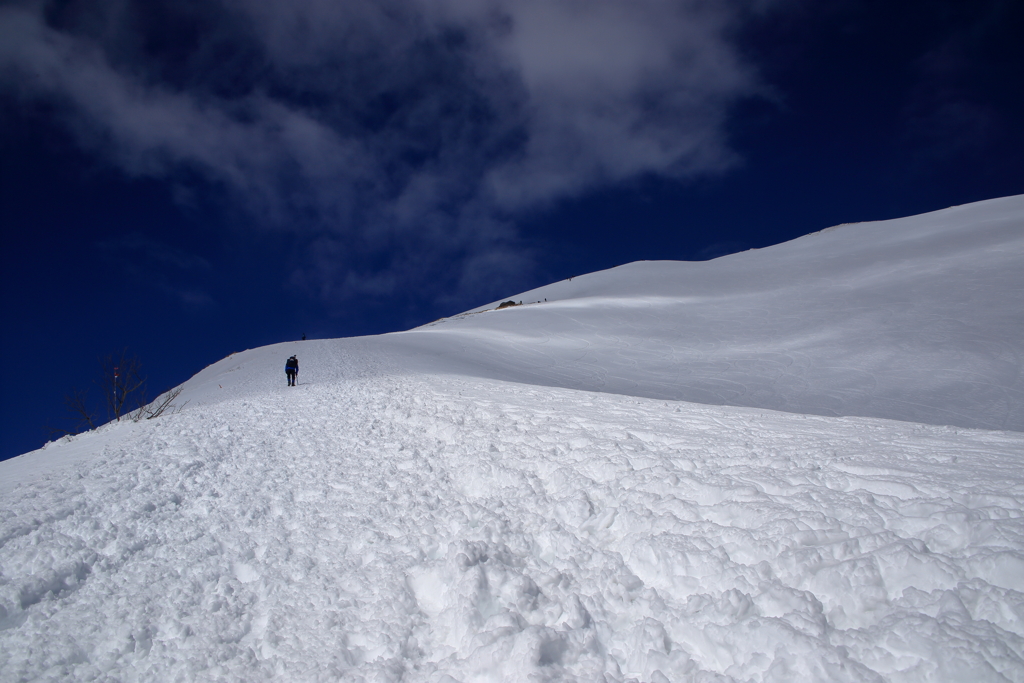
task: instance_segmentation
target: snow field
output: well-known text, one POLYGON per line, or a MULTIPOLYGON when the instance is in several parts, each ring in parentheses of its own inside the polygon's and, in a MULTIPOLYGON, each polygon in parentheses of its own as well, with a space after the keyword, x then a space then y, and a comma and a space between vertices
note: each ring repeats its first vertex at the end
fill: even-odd
POLYGON ((771 248, 701 263, 644 262, 583 276, 509 298, 540 303, 500 311, 470 312, 411 331, 377 337, 281 344, 232 354, 184 383, 184 411, 137 424, 113 424, 0 464, 0 681, 410 681, 476 683, 539 681, 690 683, 825 681, 1024 683, 1024 315, 1024 197, 1011 197, 899 220, 844 226, 771 248), (299 387, 286 388, 282 362, 294 352, 300 357, 299 387))
MULTIPOLYGON (((857 418, 824 418, 680 403, 453 377, 393 374, 353 350, 335 355, 354 379, 267 389, 250 374, 229 399, 146 424, 111 426, 104 451, 74 465, 74 474, 21 485, 5 497, 0 538, 0 678, 5 680, 578 681, 954 681, 1024 681, 1024 481, 1018 464, 1024 436, 857 418)), ((274 354, 259 349, 248 364, 274 354)))
POLYGON ((752 250, 705 262, 642 261, 552 284, 511 297, 524 305, 495 312, 497 303, 389 338, 389 343, 431 358, 427 372, 443 367, 462 374, 536 384, 710 404, 743 406, 829 416, 853 415, 976 428, 1024 431, 1024 314, 1020 303, 1024 285, 1024 195, 988 201, 901 219, 841 226, 762 250, 752 250))

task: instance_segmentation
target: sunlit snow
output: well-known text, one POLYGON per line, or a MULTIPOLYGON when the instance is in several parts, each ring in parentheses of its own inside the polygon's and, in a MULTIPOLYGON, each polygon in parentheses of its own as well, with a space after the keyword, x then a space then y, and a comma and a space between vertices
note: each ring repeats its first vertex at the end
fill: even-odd
POLYGON ((895 221, 843 226, 782 245, 702 263, 639 262, 509 297, 525 304, 496 312, 495 304, 414 330, 380 337, 287 343, 233 354, 185 383, 183 411, 148 421, 114 424, 0 464, 0 680, 351 681, 1024 681, 1024 197, 1012 197, 895 221), (294 352, 300 359, 299 387, 285 387, 284 360, 294 352))

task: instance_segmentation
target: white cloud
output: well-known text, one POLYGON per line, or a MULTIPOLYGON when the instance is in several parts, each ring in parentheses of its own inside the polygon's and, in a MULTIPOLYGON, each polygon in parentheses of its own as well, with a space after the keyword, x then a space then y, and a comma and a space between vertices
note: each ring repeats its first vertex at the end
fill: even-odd
POLYGON ((526 142, 517 157, 490 170, 490 186, 500 203, 515 205, 554 198, 645 173, 682 176, 723 169, 731 160, 720 129, 728 106, 737 96, 750 92, 753 81, 721 37, 729 14, 692 7, 684 3, 595 1, 587 2, 548 2, 531 0, 507 4, 510 21, 492 40, 504 63, 514 70, 526 90, 526 142))
POLYGON ((479 287, 481 266, 501 256, 519 273, 530 265, 507 222, 516 212, 646 174, 683 178, 726 169, 733 159, 722 130, 730 105, 757 87, 726 35, 741 13, 741 4, 659 0, 347 0, 225 0, 203 6, 153 5, 189 29, 167 50, 169 28, 112 3, 83 22, 80 15, 45 13, 38 4, 0 10, 0 73, 8 93, 60 102, 80 140, 131 174, 173 178, 184 168, 224 189, 260 223, 312 232, 309 244, 333 244, 297 270, 295 281, 334 298, 430 283, 443 270, 456 287, 479 287), (360 271, 356 264, 389 252, 387 272, 360 271), (149 30, 165 48, 144 47, 149 30))

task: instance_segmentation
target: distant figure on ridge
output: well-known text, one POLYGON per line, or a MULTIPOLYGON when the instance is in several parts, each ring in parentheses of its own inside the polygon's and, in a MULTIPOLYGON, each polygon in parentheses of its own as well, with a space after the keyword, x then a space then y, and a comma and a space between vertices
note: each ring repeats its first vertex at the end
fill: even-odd
POLYGON ((306 335, 304 332, 302 335, 302 341, 305 341, 306 339, 306 335))
POLYGON ((286 361, 285 370, 288 382, 288 386, 296 386, 296 379, 299 369, 297 357, 293 355, 286 361))

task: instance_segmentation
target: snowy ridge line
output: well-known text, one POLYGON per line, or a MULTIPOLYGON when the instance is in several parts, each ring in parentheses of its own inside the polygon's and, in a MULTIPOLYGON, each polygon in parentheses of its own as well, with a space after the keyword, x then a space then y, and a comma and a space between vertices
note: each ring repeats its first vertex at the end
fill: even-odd
MULTIPOLYGON (((610 307, 625 307, 666 306, 690 303, 698 301, 697 297, 671 297, 663 296, 627 297, 593 296, 565 300, 547 301, 525 301, 507 309, 489 308, 471 311, 452 316, 441 318, 411 330, 426 330, 445 322, 460 320, 482 314, 500 311, 520 310, 524 307, 540 305, 553 308, 585 308, 593 306, 610 307)), ((707 296, 700 300, 707 300, 707 296)))

